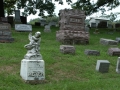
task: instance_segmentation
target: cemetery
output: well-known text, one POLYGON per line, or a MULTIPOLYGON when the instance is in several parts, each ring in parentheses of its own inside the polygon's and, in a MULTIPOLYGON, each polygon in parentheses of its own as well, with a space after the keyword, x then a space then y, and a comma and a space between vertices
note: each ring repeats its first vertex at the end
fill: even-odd
MULTIPOLYGON (((120 33, 116 32, 112 35, 105 33, 105 31, 101 29, 99 34, 94 34, 94 29, 90 29, 89 34, 90 32, 90 41, 88 45, 84 45, 80 44, 80 45, 75 44, 75 45, 68 46, 68 49, 70 46, 70 52, 72 52, 72 54, 67 53, 61 53, 60 48, 60 45, 62 45, 61 47, 66 47, 56 40, 56 31, 58 31, 58 27, 53 27, 51 28, 52 32, 48 33, 44 32, 44 27, 39 28, 35 26, 33 26, 33 30, 32 32, 33 34, 39 30, 37 29, 39 29, 41 33, 40 52, 44 61, 45 67, 45 81, 41 84, 34 85, 28 84, 26 84, 23 80, 20 75, 21 61, 23 60, 24 62, 23 58, 27 51, 24 47, 24 45, 25 45, 29 42, 28 39, 29 32, 15 32, 13 28, 12 29, 12 37, 16 40, 12 43, 1 43, 1 49, 0 54, 1 52, 0 74, 1 80, 0 82, 2 86, 1 85, 2 90, 4 88, 8 88, 12 89, 16 88, 28 90, 25 88, 31 88, 30 90, 34 88, 41 88, 46 90, 49 88, 53 89, 56 88, 60 88, 57 90, 59 90, 65 86, 62 84, 68 84, 67 88, 71 87, 72 89, 75 85, 76 89, 80 86, 78 85, 83 85, 80 87, 85 87, 87 83, 89 88, 92 88, 91 84, 94 84, 96 89, 100 88, 99 87, 96 83, 98 83, 106 88, 110 87, 109 85, 105 86, 103 85, 109 83, 116 86, 116 82, 120 84, 119 77, 119 69, 117 65, 118 56, 114 56, 108 55, 108 49, 113 46, 106 45, 103 45, 99 42, 101 37, 108 38, 114 40, 115 40, 117 36, 118 38, 120 33), (94 55, 87 55, 83 52, 87 49, 91 52, 95 53, 95 51, 99 51, 98 54, 94 55), (102 60, 98 62, 98 65, 97 62, 98 60, 102 60), (2 85, 6 84, 5 87, 2 85)), ((120 48, 120 43, 116 47, 120 48)), ((113 48, 115 48, 114 45, 113 48)), ((32 74, 31 74, 29 75, 34 75, 32 74)))
MULTIPOLYGON (((120 78, 120 31, 115 31, 111 34, 108 33, 108 31, 114 28, 106 28, 107 22, 97 23, 96 27, 93 22, 92 24, 93 28, 90 28, 85 24, 86 12, 76 9, 62 9, 59 13, 59 25, 60 26, 56 27, 56 22, 50 22, 49 24, 44 20, 40 20, 40 22, 35 22, 35 25, 27 24, 26 17, 20 15, 20 11, 15 9, 15 19, 13 23, 12 21, 13 17, 4 17, 4 15, 1 15, 0 20, 0 57, 1 61, 0 66, 0 90, 58 90, 120 90, 120 85, 119 87, 120 82, 119 78, 120 78), (102 25, 105 25, 105 27, 97 27, 102 25)), ((63 0, 58 0, 60 4, 63 0)), ((116 26, 119 27, 119 25, 116 26)), ((36 7, 37 9, 37 4, 36 7)))

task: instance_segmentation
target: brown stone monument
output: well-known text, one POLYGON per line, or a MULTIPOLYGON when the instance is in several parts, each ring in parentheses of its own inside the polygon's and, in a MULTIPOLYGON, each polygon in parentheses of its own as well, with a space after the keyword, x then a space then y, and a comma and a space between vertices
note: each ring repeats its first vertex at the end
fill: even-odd
POLYGON ((60 26, 60 30, 56 32, 56 39, 64 44, 82 44, 80 43, 84 44, 88 44, 89 42, 89 32, 86 32, 85 29, 85 16, 86 18, 84 11, 79 10, 75 9, 77 10, 71 9, 63 9, 65 10, 60 10, 59 14, 60 20, 59 22, 60 26))

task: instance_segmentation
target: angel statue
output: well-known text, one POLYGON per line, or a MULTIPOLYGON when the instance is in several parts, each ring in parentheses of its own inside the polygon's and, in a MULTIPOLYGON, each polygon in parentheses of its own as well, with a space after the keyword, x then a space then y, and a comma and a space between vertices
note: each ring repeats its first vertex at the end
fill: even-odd
POLYGON ((38 31, 38 33, 37 31, 33 37, 31 32, 30 34, 29 32, 28 38, 30 42, 28 43, 30 44, 26 44, 24 47, 28 50, 26 55, 25 56, 26 59, 37 59, 35 58, 40 59, 42 59, 42 57, 40 53, 40 45, 41 37, 40 39, 41 35, 41 32, 38 31))

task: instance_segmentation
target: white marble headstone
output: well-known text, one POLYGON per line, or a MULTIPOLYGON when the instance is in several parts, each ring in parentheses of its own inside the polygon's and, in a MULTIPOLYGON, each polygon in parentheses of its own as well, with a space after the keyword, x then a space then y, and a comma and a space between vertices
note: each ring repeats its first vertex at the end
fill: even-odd
POLYGON ((116 72, 119 73, 120 73, 120 58, 119 56, 117 61, 116 72))
POLYGON ((30 80, 44 80, 45 78, 45 73, 44 64, 44 60, 31 60, 23 59, 21 62, 21 67, 20 74, 21 76, 25 81, 30 80))
POLYGON ((30 31, 31 33, 32 29, 32 25, 22 24, 15 24, 15 30, 18 31, 30 31))

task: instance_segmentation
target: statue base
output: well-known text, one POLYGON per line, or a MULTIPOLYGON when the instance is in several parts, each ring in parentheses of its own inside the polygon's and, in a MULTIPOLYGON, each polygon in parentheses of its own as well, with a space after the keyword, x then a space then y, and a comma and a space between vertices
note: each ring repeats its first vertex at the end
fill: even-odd
POLYGON ((24 59, 21 61, 21 66, 20 75, 25 82, 27 83, 36 84, 44 82, 45 78, 45 69, 44 60, 39 60, 41 59, 37 60, 32 59, 34 60, 24 59))

